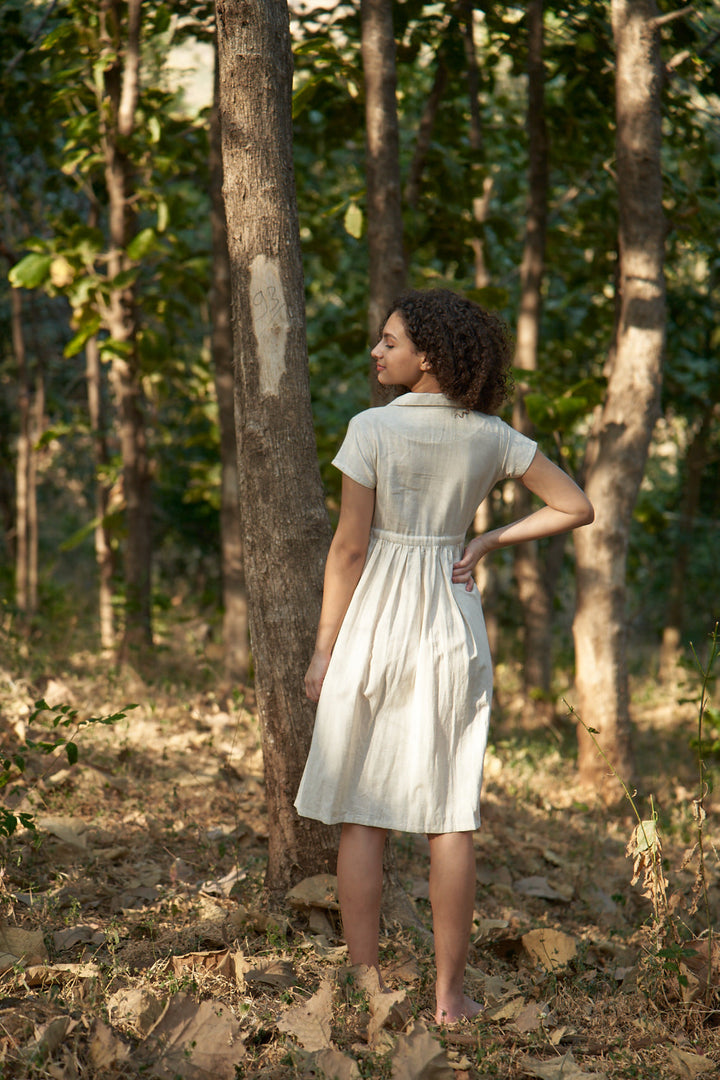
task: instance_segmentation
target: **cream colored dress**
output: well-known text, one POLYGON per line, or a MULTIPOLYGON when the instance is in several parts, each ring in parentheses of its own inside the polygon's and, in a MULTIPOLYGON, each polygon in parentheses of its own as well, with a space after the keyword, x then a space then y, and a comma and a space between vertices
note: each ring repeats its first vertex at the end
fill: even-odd
POLYGON ((473 831, 480 823, 479 804, 492 692, 492 668, 480 597, 476 586, 469 594, 463 585, 452 583, 452 565, 460 556, 477 507, 501 478, 522 476, 532 462, 537 445, 495 417, 464 410, 440 394, 408 393, 387 405, 354 416, 334 464, 346 475, 377 493, 367 560, 340 630, 318 704, 312 743, 295 805, 299 814, 328 823, 349 822, 410 832, 473 831))

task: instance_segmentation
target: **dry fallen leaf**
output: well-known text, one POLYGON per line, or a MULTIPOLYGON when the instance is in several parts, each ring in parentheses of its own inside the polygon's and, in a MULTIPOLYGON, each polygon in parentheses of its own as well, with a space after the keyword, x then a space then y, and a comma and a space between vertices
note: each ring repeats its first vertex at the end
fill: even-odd
POLYGON ((537 1030, 543 1027, 548 1027, 547 1022, 549 1014, 549 1010, 548 1006, 541 1003, 531 1002, 519 1012, 515 1019, 515 1026, 519 1031, 524 1033, 537 1030))
POLYGON ((151 1074, 166 1080, 206 1080, 210 1076, 215 1080, 235 1080, 236 1065, 245 1053, 238 1022, 227 1006, 217 1001, 205 1001, 198 1003, 184 993, 177 993, 170 998, 165 1009, 142 1045, 142 1054, 151 1064, 151 1074))
POLYGON ((399 955, 392 961, 388 964, 383 966, 382 972, 386 981, 398 981, 411 983, 417 981, 420 977, 420 967, 416 957, 409 953, 404 953, 399 955))
POLYGON ((179 976, 189 972, 209 972, 216 976, 220 976, 235 985, 242 987, 244 983, 243 971, 247 964, 241 952, 225 949, 206 952, 195 952, 179 956, 173 956, 172 961, 174 973, 179 976))
POLYGON ((276 958, 264 961, 254 962, 252 967, 247 968, 243 973, 246 985, 251 989, 253 985, 262 984, 280 988, 285 988, 296 984, 297 980, 292 964, 288 961, 276 958))
POLYGON ((160 1017, 163 1011, 163 1003, 149 990, 142 987, 132 987, 119 990, 108 998, 107 1002, 108 1016, 112 1023, 125 1024, 143 1037, 147 1034, 160 1017))
POLYGON ((532 876, 515 881, 512 888, 524 895, 553 901, 568 902, 573 898, 574 889, 571 885, 561 886, 555 886, 549 883, 546 877, 532 876))
POLYGON ((384 991, 373 994, 370 998, 369 1006, 370 1010, 370 1019, 367 1032, 367 1041, 372 1049, 378 1045, 381 1028, 387 1027, 396 1030, 402 1030, 410 1019, 411 1013, 411 1007, 405 989, 394 992, 384 991))
POLYGON ((68 950, 80 943, 88 943, 101 946, 106 940, 106 934, 93 925, 78 925, 53 933, 53 943, 56 951, 63 951, 68 950))
POLYGON ((582 1070, 575 1061, 570 1051, 566 1055, 546 1061, 528 1057, 520 1062, 522 1070, 527 1074, 538 1077, 542 1080, 606 1080, 606 1073, 588 1073, 582 1070))
POLYGON ((320 1070, 325 1080, 361 1080, 361 1073, 355 1060, 337 1049, 327 1048, 309 1055, 313 1066, 320 1070))
POLYGON ((13 967, 21 960, 27 963, 40 963, 47 958, 47 952, 44 943, 42 930, 28 931, 18 928, 0 924, 0 973, 8 970, 13 967))
POLYGON ((25 982, 29 987, 46 986, 53 984, 65 983, 70 980, 85 979, 96 979, 102 974, 99 966, 93 963, 70 964, 59 964, 33 965, 28 967, 25 972, 25 982))
POLYGON ((36 823, 39 830, 49 833, 67 845, 85 850, 87 846, 86 835, 89 826, 81 818, 65 817, 47 817, 38 818, 36 823))
POLYGON ((396 1049, 392 1059, 392 1080, 452 1080, 454 1073, 440 1044, 429 1032, 425 1025, 417 1022, 410 1033, 398 1037, 396 1049))
POLYGON ((76 1025, 69 1016, 59 1016, 42 1025, 35 1025, 34 1032, 34 1044, 37 1049, 46 1054, 53 1054, 62 1043, 69 1031, 76 1025))
POLYGON ((577 955, 577 941, 574 937, 552 929, 544 928, 530 931, 522 936, 522 945, 531 958, 549 972, 556 972, 562 970, 577 955))
POLYGON ((304 879, 295 886, 286 894, 286 898, 291 907, 297 908, 318 907, 330 910, 339 911, 339 904, 337 898, 337 879, 335 875, 327 874, 319 874, 304 879))
POLYGON ((673 1073, 685 1080, 692 1080, 696 1077, 707 1073, 717 1068, 716 1063, 707 1057, 676 1048, 672 1048, 669 1053, 668 1060, 673 1073))
POLYGON ((331 1046, 332 999, 333 995, 332 986, 329 980, 324 980, 315 994, 308 1000, 299 1005, 287 1009, 277 1024, 278 1030, 292 1036, 305 1049, 311 1051, 321 1050, 331 1046))
POLYGON ((100 1075, 107 1075, 107 1070, 112 1069, 115 1064, 126 1060, 130 1054, 130 1048, 114 1033, 112 1029, 101 1020, 97 1020, 94 1025, 89 1045, 89 1051, 90 1061, 100 1075))
POLYGON ((483 1019, 498 1021, 505 1020, 515 1020, 523 1011, 526 1007, 526 1003, 523 997, 519 996, 514 996, 508 1000, 502 1001, 495 1005, 483 1011, 483 1019))

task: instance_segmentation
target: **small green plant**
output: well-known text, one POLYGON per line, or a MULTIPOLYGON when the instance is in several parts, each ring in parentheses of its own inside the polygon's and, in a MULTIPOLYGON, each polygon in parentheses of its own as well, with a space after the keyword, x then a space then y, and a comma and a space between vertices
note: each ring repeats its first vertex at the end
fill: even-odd
MULTIPOLYGON (((28 738, 11 754, 0 759, 0 791, 4 790, 25 772, 27 754, 33 752, 50 755, 64 747, 68 762, 71 766, 77 763, 79 754, 76 738, 81 729, 94 724, 111 725, 124 718, 129 710, 136 708, 136 704, 125 705, 120 711, 104 716, 79 717, 79 710, 65 704, 50 706, 43 698, 34 703, 34 709, 29 718, 29 726, 33 725, 44 713, 51 714, 40 721, 48 728, 48 737, 40 739, 28 738)), ((33 814, 26 812, 16 812, 3 805, 0 809, 0 836, 11 837, 19 825, 37 832, 33 814)))

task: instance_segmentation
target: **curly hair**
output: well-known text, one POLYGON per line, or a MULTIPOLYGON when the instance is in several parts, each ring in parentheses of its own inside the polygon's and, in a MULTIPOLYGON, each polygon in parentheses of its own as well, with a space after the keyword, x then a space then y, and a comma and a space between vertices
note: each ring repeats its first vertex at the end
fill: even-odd
POLYGON ((410 290, 397 298, 388 311, 385 321, 395 312, 402 319, 406 333, 416 348, 425 354, 442 392, 449 398, 468 409, 485 413, 494 413, 511 394, 513 387, 511 370, 512 346, 508 328, 500 317, 461 295, 445 289, 410 290))

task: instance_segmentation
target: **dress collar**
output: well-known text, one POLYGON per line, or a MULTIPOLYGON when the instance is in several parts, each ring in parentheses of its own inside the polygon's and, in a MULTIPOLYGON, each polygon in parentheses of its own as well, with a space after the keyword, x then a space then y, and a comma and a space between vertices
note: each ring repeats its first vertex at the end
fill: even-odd
POLYGON ((442 393, 422 392, 408 392, 390 401, 389 405, 394 406, 425 406, 459 408, 458 404, 452 401, 442 393))

